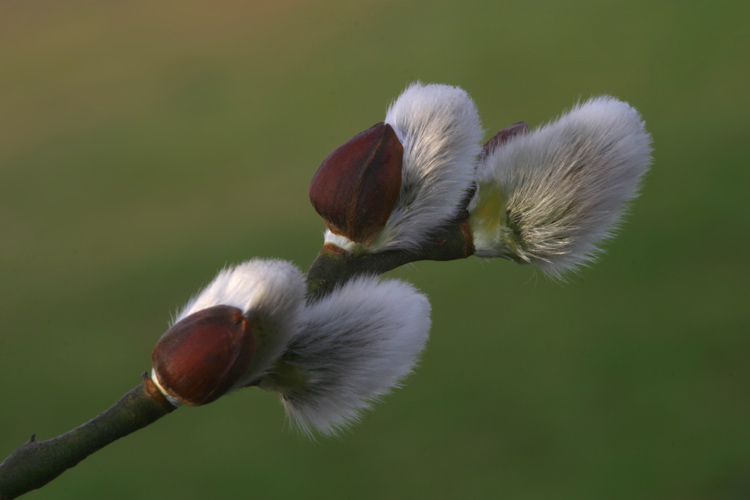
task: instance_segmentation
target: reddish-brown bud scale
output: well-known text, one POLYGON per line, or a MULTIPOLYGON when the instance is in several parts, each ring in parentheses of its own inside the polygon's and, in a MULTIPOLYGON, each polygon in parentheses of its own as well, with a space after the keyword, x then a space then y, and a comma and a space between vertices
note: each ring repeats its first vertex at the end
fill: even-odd
POLYGON ((152 356, 153 367, 160 386, 168 394, 187 405, 196 406, 212 402, 227 392, 245 372, 255 352, 255 344, 250 320, 243 315, 241 309, 222 305, 201 310, 184 318, 173 325, 160 339, 154 349, 152 356))
POLYGON ((369 245, 382 230, 395 206, 401 190, 403 147, 391 126, 381 122, 354 137, 332 152, 323 162, 314 175, 309 190, 309 197, 314 208, 323 218, 326 225, 333 233, 344 236, 357 243, 369 245))
POLYGON ((496 148, 517 135, 523 135, 529 132, 530 130, 529 126, 524 121, 519 121, 501 130, 497 133, 484 145, 481 157, 485 157, 492 153, 496 148))

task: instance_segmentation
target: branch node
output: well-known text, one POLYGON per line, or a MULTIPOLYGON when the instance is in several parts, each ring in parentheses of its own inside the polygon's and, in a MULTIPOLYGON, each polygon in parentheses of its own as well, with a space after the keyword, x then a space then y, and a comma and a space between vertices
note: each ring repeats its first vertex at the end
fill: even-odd
POLYGON ((171 404, 157 387, 150 377, 149 377, 144 373, 143 383, 145 390, 146 394, 153 400, 160 404, 161 407, 168 413, 173 411, 177 408, 171 404))

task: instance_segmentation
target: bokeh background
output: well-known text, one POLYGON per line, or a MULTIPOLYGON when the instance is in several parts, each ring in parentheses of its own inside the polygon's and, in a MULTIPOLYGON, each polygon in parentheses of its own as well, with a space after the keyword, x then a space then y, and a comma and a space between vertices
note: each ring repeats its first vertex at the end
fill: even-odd
POLYGON ((463 86, 476 99, 488 136, 518 119, 536 127, 590 95, 613 94, 641 110, 655 143, 654 167, 625 227, 599 263, 562 285, 507 261, 424 263, 395 272, 430 296, 433 306, 432 337, 417 373, 340 438, 309 440, 288 427, 276 395, 249 389, 202 408, 181 410, 99 452, 46 487, 28 495, 27 499, 238 498, 269 499, 750 499, 750 311, 748 122, 749 4, 741 2, 568 1, 564 2, 320 1, 221 1, 132 0, 127 2, 4 0, 0 5, 0 452, 4 457, 34 433, 43 440, 69 430, 99 413, 136 384, 150 365, 150 352, 175 310, 226 264, 257 256, 290 259, 305 270, 321 247, 323 225, 307 201, 307 184, 322 159, 339 144, 383 118, 387 104, 414 80, 463 86))

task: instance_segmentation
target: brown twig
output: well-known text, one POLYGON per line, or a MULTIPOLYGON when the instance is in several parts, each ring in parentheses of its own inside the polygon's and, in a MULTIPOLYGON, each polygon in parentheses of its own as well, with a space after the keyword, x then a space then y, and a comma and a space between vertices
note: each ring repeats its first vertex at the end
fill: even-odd
POLYGON ((43 486, 96 451, 118 439, 150 424, 174 410, 150 379, 144 373, 143 382, 126 394, 110 408, 88 422, 60 436, 44 441, 37 441, 34 434, 30 440, 17 449, 0 464, 0 500, 11 500, 29 491, 43 486))

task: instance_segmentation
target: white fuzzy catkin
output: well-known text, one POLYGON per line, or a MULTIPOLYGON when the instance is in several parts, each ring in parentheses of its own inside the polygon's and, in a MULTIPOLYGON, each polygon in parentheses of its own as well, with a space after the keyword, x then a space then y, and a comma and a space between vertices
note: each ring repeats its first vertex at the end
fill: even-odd
POLYGON ((628 104, 608 96, 601 96, 578 105, 555 121, 525 135, 515 136, 489 153, 478 165, 477 192, 469 207, 476 255, 482 257, 510 257, 536 265, 550 276, 559 277, 566 271, 592 261, 599 250, 596 244, 611 236, 624 211, 626 203, 637 196, 639 184, 651 161, 651 139, 638 112, 628 104), (490 223, 493 215, 498 223, 490 223), (501 211, 488 215, 489 210, 501 211))
POLYGON ((255 259, 222 270, 211 283, 189 301, 174 320, 175 323, 189 315, 206 308, 218 305, 228 305, 242 310, 244 315, 254 321, 253 332, 256 342, 256 352, 245 375, 235 384, 235 388, 241 387, 255 381, 264 375, 280 355, 287 343, 297 331, 299 314, 304 302, 305 285, 302 273, 291 263, 280 260, 270 260, 255 259))
POLYGON ((279 391, 289 417, 308 435, 314 428, 324 434, 332 434, 352 421, 356 421, 361 410, 368 408, 373 399, 385 394, 412 370, 427 340, 430 326, 430 302, 409 284, 395 280, 381 281, 374 277, 359 277, 337 288, 328 296, 307 306, 303 312, 299 332, 290 342, 282 359, 303 374, 305 383, 267 387, 279 391))
POLYGON ((344 237, 326 231, 326 241, 350 251, 378 252, 393 249, 415 250, 422 244, 429 233, 448 222, 457 215, 460 204, 474 180, 475 172, 474 160, 481 150, 480 141, 484 135, 474 102, 464 90, 448 85, 434 84, 424 85, 417 81, 408 87, 391 105, 387 111, 385 122, 393 128, 403 147, 402 187, 397 203, 383 230, 368 248, 363 248, 344 237))

